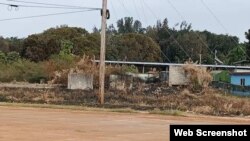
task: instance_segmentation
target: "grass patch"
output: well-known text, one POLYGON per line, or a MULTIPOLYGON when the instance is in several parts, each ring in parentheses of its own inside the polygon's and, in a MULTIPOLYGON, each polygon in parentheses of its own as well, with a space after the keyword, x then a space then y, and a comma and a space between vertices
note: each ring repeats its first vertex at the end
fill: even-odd
POLYGON ((109 108, 110 112, 114 112, 125 113, 138 113, 140 112, 129 108, 124 108, 126 109, 110 109, 109 108))
POLYGON ((62 109, 77 110, 85 110, 89 109, 87 107, 79 106, 74 106, 60 105, 44 104, 32 104, 16 103, 12 103, 0 102, 0 106, 16 107, 34 108, 43 108, 47 109, 45 108, 50 109, 62 109))
POLYGON ((121 113, 127 113, 134 114, 138 113, 149 114, 163 115, 180 116, 185 116, 184 112, 176 110, 162 110, 156 109, 151 111, 145 112, 140 111, 131 109, 129 108, 107 109, 109 108, 96 108, 80 106, 61 105, 41 104, 33 104, 15 103, 10 103, 0 102, 0 108, 1 106, 4 107, 4 106, 11 107, 16 107, 33 108, 37 108, 54 109, 61 109, 70 110, 85 111, 89 111, 104 112, 121 113))
POLYGON ((33 108, 37 108, 54 109, 60 109, 71 110, 88 111, 106 112, 123 113, 141 113, 140 111, 129 109, 131 108, 122 108, 114 109, 100 108, 96 108, 80 106, 61 105, 44 104, 32 104, 16 103, 12 103, 0 102, 0 106, 17 107, 33 108))

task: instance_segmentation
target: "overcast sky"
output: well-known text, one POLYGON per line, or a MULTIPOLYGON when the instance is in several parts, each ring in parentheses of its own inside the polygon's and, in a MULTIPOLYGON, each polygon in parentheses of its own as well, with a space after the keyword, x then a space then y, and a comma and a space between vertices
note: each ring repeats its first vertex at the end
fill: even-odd
MULTIPOLYGON (((108 7, 111 12, 111 18, 108 22, 108 24, 115 23, 120 18, 127 16, 131 16, 139 20, 146 26, 155 24, 158 19, 168 18, 170 27, 173 27, 175 24, 184 20, 192 24, 193 29, 198 30, 206 30, 220 34, 226 34, 238 36, 241 41, 245 41, 245 37, 244 33, 250 28, 250 20, 249 16, 250 10, 250 0, 204 0, 205 6, 202 2, 202 0, 108 0, 108 7)), ((13 8, 11 11, 7 5, 0 5, 0 35, 6 37, 25 37, 34 33, 39 33, 48 28, 66 24, 70 26, 74 26, 86 28, 87 30, 91 31, 94 26, 100 27, 100 23, 101 19, 100 15, 100 11, 95 11, 65 15, 60 15, 47 17, 6 21, 1 21, 3 19, 37 15, 76 11, 80 10, 49 9, 33 8, 28 8, 20 7, 16 12, 13 8)), ((22 0, 27 1, 73 5, 88 7, 96 7, 100 8, 102 4, 102 0, 22 0)), ((6 0, 0 0, 0 3, 13 3, 6 0)), ((14 4, 31 5, 35 4, 31 4, 16 3, 14 4)))

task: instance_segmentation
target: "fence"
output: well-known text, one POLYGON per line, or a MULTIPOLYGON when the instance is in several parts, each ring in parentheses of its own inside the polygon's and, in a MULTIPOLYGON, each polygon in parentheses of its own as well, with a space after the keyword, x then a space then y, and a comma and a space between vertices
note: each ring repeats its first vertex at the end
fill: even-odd
POLYGON ((250 86, 243 86, 235 85, 228 83, 221 82, 215 81, 212 82, 212 87, 217 89, 222 90, 226 93, 230 93, 234 95, 243 96, 250 96, 250 86))

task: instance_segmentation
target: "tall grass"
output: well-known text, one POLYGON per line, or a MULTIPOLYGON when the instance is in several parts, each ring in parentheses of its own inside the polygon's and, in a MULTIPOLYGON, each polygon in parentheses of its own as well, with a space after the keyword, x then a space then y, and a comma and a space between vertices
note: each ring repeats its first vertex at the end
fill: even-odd
POLYGON ((193 92, 204 92, 204 94, 209 87, 209 85, 212 81, 212 77, 210 72, 208 72, 206 68, 197 66, 196 64, 188 63, 186 63, 186 64, 183 68, 185 71, 189 80, 189 89, 193 92))

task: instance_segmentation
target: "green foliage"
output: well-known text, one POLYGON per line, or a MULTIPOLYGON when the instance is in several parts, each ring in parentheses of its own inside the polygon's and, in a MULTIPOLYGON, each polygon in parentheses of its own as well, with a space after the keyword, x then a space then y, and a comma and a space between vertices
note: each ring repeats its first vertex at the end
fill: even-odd
POLYGON ((118 60, 137 61, 142 61, 157 62, 161 61, 161 59, 159 55, 161 53, 160 48, 151 38, 144 35, 131 33, 130 34, 118 35, 112 37, 111 40, 108 45, 107 50, 107 59, 110 60, 118 60))
POLYGON ((86 36, 81 36, 74 38, 72 42, 74 43, 73 54, 81 56, 85 55, 83 54, 90 56, 96 56, 98 57, 100 53, 99 54, 100 50, 100 44, 101 40, 100 35, 99 33, 93 33, 86 36))
POLYGON ((177 39, 182 47, 183 48, 178 47, 179 49, 177 56, 178 55, 180 61, 183 62, 184 62, 186 57, 182 57, 185 56, 188 54, 192 60, 197 61, 198 61, 200 57, 199 56, 201 53, 202 57, 202 63, 207 62, 208 62, 209 58, 208 57, 208 50, 206 46, 207 45, 202 42, 206 41, 204 35, 197 33, 196 33, 193 31, 188 31, 190 32, 185 32, 181 34, 177 37, 177 39))
POLYGON ((90 55, 90 56, 95 55, 95 56, 99 55, 100 41, 100 34, 96 33, 89 34, 85 29, 73 27, 61 26, 62 27, 52 28, 45 31, 41 34, 37 34, 29 36, 29 37, 24 40, 24 48, 22 52, 22 56, 33 61, 37 62, 47 60, 51 57, 50 56, 62 53, 66 53, 65 52, 61 52, 61 46, 73 46, 73 48, 70 48, 71 52, 69 52, 75 54, 73 55, 78 55, 82 56, 83 54, 90 55), (61 45, 64 44, 66 45, 61 45))
POLYGON ((61 50, 59 54, 52 55, 49 60, 45 63, 46 72, 48 75, 50 79, 55 75, 53 74, 57 71, 61 71, 68 70, 71 68, 75 67, 76 63, 76 57, 71 53, 73 48, 73 44, 72 42, 68 40, 65 40, 61 42, 61 50))
POLYGON ((247 59, 250 60, 249 55, 250 57, 250 28, 245 34, 246 36, 246 40, 247 38, 248 42, 246 42, 246 49, 247 59))
MULTIPOLYGON (((207 64, 214 64, 214 53, 217 49, 217 57, 227 64, 231 64, 234 62, 241 61, 246 56, 250 56, 250 30, 246 33, 246 37, 249 41, 244 45, 245 49, 239 43, 239 39, 235 36, 223 35, 219 35, 206 31, 196 31, 192 30, 192 25, 184 21, 175 25, 174 27, 170 27, 168 23, 169 23, 167 18, 162 21, 159 21, 154 25, 144 28, 139 20, 135 20, 131 17, 126 17, 117 21, 116 27, 112 24, 107 27, 107 37, 108 45, 107 58, 113 60, 147 61, 159 61, 177 63, 182 63, 190 57, 194 61, 198 61, 200 53, 202 56, 202 63, 207 64), (145 50, 148 52, 153 51, 151 55, 145 52, 145 50), (243 51, 246 50, 247 54, 244 56, 243 51), (156 46, 161 47, 158 50, 156 46), (239 48, 243 48, 241 52, 239 48), (135 53, 131 52, 132 49, 135 53)), ((66 41, 71 44, 72 44, 71 53, 77 56, 87 55, 91 57, 95 55, 97 60, 100 52, 100 30, 96 26, 93 30, 93 33, 88 33, 85 29, 76 27, 69 27, 64 25, 55 28, 51 28, 39 34, 33 34, 24 39, 19 39, 15 37, 7 38, 0 37, 0 51, 6 54, 14 51, 20 54, 22 58, 37 62, 49 60, 52 56, 61 54, 62 42, 66 41)), ((0 54, 2 60, 6 60, 7 55, 0 54)))
POLYGON ((56 71, 61 71, 67 69, 69 69, 75 66, 76 62, 75 63, 76 59, 74 56, 66 55, 67 56, 56 55, 52 55, 50 59, 47 61, 47 65, 46 66, 47 70, 50 74, 51 75, 56 71))
POLYGON ((1 51, 0 52, 0 63, 9 64, 19 61, 20 57, 19 53, 15 52, 10 52, 6 54, 1 51))
POLYGON ((138 73, 139 72, 137 67, 133 65, 130 66, 124 65, 122 67, 121 66, 122 72, 127 73, 127 72, 134 73, 138 73))
POLYGON ((0 52, 0 62, 2 63, 6 63, 6 54, 1 51, 0 52))
POLYGON ((65 40, 61 42, 61 49, 59 55, 62 56, 73 55, 71 54, 73 47, 73 43, 71 41, 65 40))
POLYGON ((176 62, 180 63, 183 62, 188 59, 189 55, 189 54, 185 52, 192 50, 189 48, 191 47, 195 47, 194 45, 190 46, 190 44, 194 44, 195 43, 185 44, 191 42, 189 41, 196 42, 197 42, 195 37, 195 41, 192 41, 194 37, 190 37, 188 36, 193 34, 189 33, 191 29, 191 25, 189 25, 185 22, 182 22, 180 26, 180 30, 179 31, 174 28, 172 29, 169 27, 167 18, 162 21, 157 21, 156 26, 152 27, 148 27, 147 30, 146 34, 152 38, 157 42, 161 49, 161 57, 164 62, 176 62))
POLYGON ((34 83, 34 82, 39 83, 41 79, 47 80, 47 76, 44 69, 42 64, 38 63, 31 62, 26 60, 20 60, 16 62, 10 64, 0 63, 0 81, 2 82, 21 81, 25 81, 29 82, 34 83))
MULTIPOLYGON (((143 28, 142 27, 142 23, 140 21, 136 20, 134 21, 132 17, 126 17, 123 19, 121 19, 117 21, 118 33, 122 34, 129 33, 143 33, 145 29, 143 28)), ((113 31, 115 30, 110 30, 113 31)), ((112 26, 111 27, 112 29, 112 26)))
MULTIPOLYGON (((52 65, 56 68, 54 68, 55 70, 53 71, 67 69, 73 66, 71 65, 74 64, 74 57, 71 52, 72 52, 73 47, 73 43, 71 41, 65 40, 63 42, 62 40, 61 47, 61 51, 57 54, 51 56, 49 61, 53 64, 50 64, 50 65, 54 64, 52 65)), ((50 67, 52 66, 47 66, 50 67)))
POLYGON ((214 77, 214 81, 218 81, 228 83, 230 83, 231 79, 230 81, 230 76, 229 71, 222 71, 222 72, 215 75, 214 77))
POLYGON ((29 59, 29 60, 37 62, 42 61, 47 59, 53 54, 58 54, 60 50, 60 40, 58 40, 54 37, 56 36, 46 36, 42 34, 37 34, 39 35, 35 35, 27 36, 29 37, 24 40, 24 47, 21 55, 25 58, 29 59))
POLYGON ((15 52, 9 52, 6 57, 8 58, 6 58, 8 63, 11 63, 16 62, 21 59, 19 53, 15 52))
MULTIPOLYGON (((203 31, 205 32, 200 32, 205 35, 207 44, 209 48, 210 51, 214 52, 216 49, 217 51, 217 57, 224 62, 227 60, 227 57, 230 52, 230 51, 239 45, 239 41, 238 37, 235 36, 223 35, 222 34, 220 35, 215 34, 208 31, 203 31)), ((213 54, 211 52, 209 53, 213 54)))
POLYGON ((23 40, 25 39, 20 39, 16 37, 10 37, 12 38, 7 38, 6 40, 8 43, 9 47, 9 51, 12 52, 16 52, 20 54, 22 52, 23 48, 23 40))
POLYGON ((0 51, 1 51, 5 53, 6 53, 11 50, 9 48, 9 43, 2 37, 0 35, 0 51))
POLYGON ((227 57, 227 56, 231 49, 238 45, 239 39, 234 36, 223 35, 219 35, 206 31, 201 32, 197 31, 193 31, 191 24, 186 23, 185 21, 179 24, 176 24, 175 28, 170 28, 168 24, 168 20, 166 19, 162 21, 157 21, 156 26, 149 26, 147 29, 146 34, 152 38, 158 43, 161 48, 162 53, 161 56, 164 62, 173 62, 182 63, 190 57, 194 61, 199 61, 199 54, 203 55, 202 56, 202 63, 210 64, 214 63, 214 51, 217 50, 218 52, 217 56, 224 61, 227 57))
POLYGON ((233 65, 238 62, 244 60, 246 60, 246 47, 242 45, 239 45, 237 46, 230 51, 227 57, 227 64, 231 64, 233 65))

